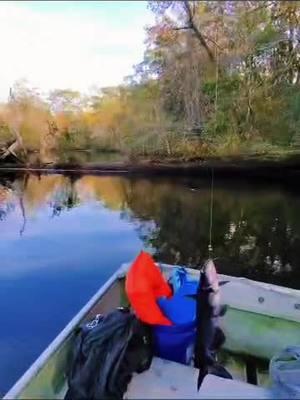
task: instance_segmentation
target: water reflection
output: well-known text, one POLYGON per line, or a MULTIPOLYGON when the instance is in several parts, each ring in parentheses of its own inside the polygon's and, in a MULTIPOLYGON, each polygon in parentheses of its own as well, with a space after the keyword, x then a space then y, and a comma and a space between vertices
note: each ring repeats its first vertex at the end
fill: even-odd
MULTIPOLYGON (((218 268, 220 272, 232 275, 245 276, 255 279, 300 288, 299 264, 300 256, 300 226, 298 217, 299 203, 300 199, 271 188, 256 190, 251 189, 225 188, 221 183, 215 188, 214 197, 213 230, 213 240, 214 254, 217 259, 218 268)), ((156 228, 150 230, 146 229, 141 229, 141 237, 147 244, 151 244, 155 249, 156 257, 161 260, 172 263, 177 261, 186 265, 195 266, 203 261, 208 255, 208 237, 210 198, 211 193, 208 183, 200 182, 195 182, 192 190, 184 185, 165 183, 157 184, 147 181, 140 180, 128 182, 126 193, 129 208, 127 216, 135 221, 155 221, 156 228)))
MULTIPOLYGON (((209 182, 198 180, 183 181, 136 179, 128 179, 121 177, 114 177, 45 175, 41 176, 28 175, 4 180, 0 188, 0 223, 18 208, 20 217, 18 232, 24 235, 26 226, 41 210, 48 210, 51 217, 58 217, 72 209, 99 202, 108 210, 120 212, 120 219, 133 225, 139 237, 148 248, 152 248, 156 258, 164 262, 177 263, 197 267, 208 255, 208 236, 210 201, 211 192, 209 182)), ((220 272, 300 288, 299 262, 300 258, 300 226, 298 215, 300 200, 298 196, 292 195, 273 188, 242 188, 237 185, 230 188, 217 181, 214 192, 213 227, 212 238, 215 258, 220 272)), ((44 227, 47 233, 47 222, 44 227)))

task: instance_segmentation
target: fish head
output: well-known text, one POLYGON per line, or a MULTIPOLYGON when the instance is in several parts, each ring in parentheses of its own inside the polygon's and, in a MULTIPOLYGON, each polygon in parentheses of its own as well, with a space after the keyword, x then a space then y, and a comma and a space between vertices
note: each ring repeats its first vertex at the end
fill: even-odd
POLYGON ((188 297, 198 301, 200 297, 206 301, 210 305, 213 310, 213 314, 215 317, 224 315, 226 311, 226 307, 221 305, 221 294, 219 288, 230 281, 223 281, 219 283, 218 275, 213 260, 209 259, 205 263, 200 272, 200 279, 197 291, 197 294, 191 295, 185 295, 188 297))
POLYGON ((211 292, 218 293, 219 291, 219 287, 217 271, 216 270, 215 265, 212 259, 208 259, 204 265, 201 276, 201 285, 204 290, 206 290, 210 289, 211 292))
POLYGON ((214 314, 217 315, 220 304, 220 295, 218 277, 216 269, 213 260, 209 259, 204 265, 202 271, 200 290, 202 290, 207 293, 208 302, 214 310, 214 314))

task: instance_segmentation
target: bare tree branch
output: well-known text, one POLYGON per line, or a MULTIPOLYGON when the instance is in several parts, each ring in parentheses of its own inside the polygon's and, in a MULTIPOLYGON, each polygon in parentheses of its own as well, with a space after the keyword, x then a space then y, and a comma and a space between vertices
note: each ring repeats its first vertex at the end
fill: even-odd
POLYGON ((243 15, 248 15, 256 12, 262 9, 263 9, 267 8, 271 6, 273 2, 267 1, 263 1, 263 2, 256 7, 256 8, 245 11, 243 15))
POLYGON ((15 158, 19 159, 15 152, 19 147, 19 145, 17 141, 15 141, 6 149, 2 149, 3 153, 0 158, 0 159, 4 159, 10 155, 10 154, 14 156, 15 158))
POLYGON ((188 0, 184 0, 183 4, 188 16, 188 23, 191 30, 192 30, 202 46, 204 47, 207 53, 210 60, 214 63, 215 63, 215 58, 212 52, 206 42, 206 41, 194 22, 193 15, 190 5, 188 0))
POLYGON ((188 30, 192 28, 189 26, 183 26, 181 27, 177 27, 171 28, 174 30, 188 30))
MULTIPOLYGON (((203 38, 204 38, 212 43, 221 50, 223 50, 223 48, 214 40, 210 37, 206 35, 202 34, 203 38)), ((190 25, 187 26, 177 27, 172 28, 172 30, 178 31, 183 30, 188 30, 192 29, 190 25)))
POLYGON ((223 50, 223 49, 215 40, 210 37, 206 35, 202 34, 202 35, 204 38, 212 43, 221 50, 223 50))

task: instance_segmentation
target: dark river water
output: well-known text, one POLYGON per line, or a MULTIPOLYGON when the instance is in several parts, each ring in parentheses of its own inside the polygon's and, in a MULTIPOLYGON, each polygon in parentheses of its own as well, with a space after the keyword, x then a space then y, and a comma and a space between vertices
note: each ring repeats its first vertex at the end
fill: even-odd
MULTIPOLYGON (((0 395, 4 393, 29 366, 49 343, 89 299, 99 287, 122 263, 133 259, 142 248, 150 250, 158 260, 170 263, 178 263, 195 267, 208 256, 211 187, 208 180, 192 179, 156 178, 151 179, 99 176, 88 176, 80 177, 57 175, 6 175, 0 175, 0 312, 1 318, 0 341, 0 395)), ((222 182, 216 175, 213 196, 213 215, 212 236, 213 252, 219 272, 296 288, 300 289, 300 195, 279 187, 235 182, 222 182)))

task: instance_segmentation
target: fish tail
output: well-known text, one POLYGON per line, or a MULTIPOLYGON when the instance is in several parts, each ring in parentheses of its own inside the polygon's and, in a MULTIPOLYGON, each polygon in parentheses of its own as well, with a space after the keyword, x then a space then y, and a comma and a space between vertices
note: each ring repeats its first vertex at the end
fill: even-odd
POLYGON ((199 371, 197 383, 197 390, 199 391, 200 388, 204 379, 208 372, 208 370, 206 367, 203 371, 203 369, 199 369, 199 371))
POLYGON ((227 379, 233 379, 232 375, 227 370, 227 369, 218 363, 216 363, 209 368, 209 373, 213 375, 221 377, 227 379))

